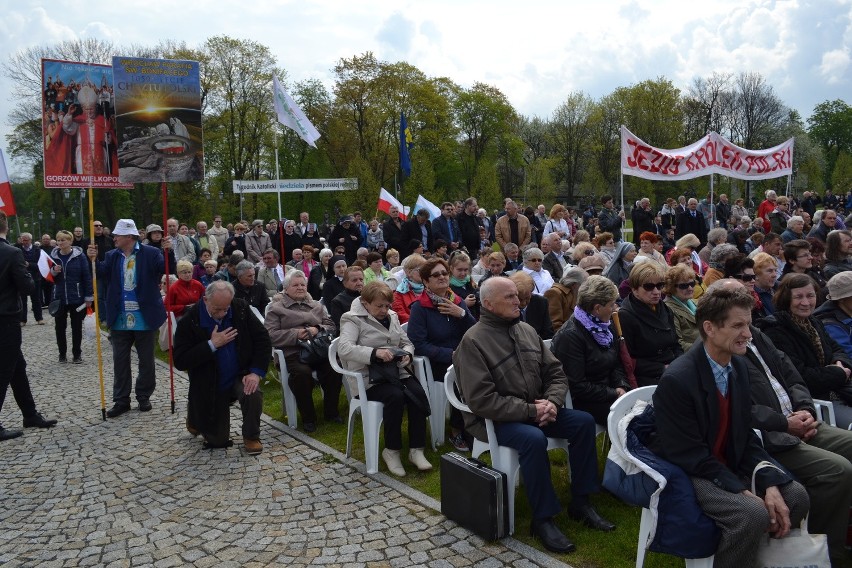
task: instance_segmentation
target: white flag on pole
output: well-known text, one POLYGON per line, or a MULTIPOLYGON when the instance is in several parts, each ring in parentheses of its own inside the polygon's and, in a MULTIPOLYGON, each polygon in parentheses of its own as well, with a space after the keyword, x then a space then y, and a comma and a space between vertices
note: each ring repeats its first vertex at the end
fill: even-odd
POLYGON ((320 138, 320 134, 307 118, 300 108, 283 88, 280 84, 276 76, 273 76, 273 94, 274 106, 279 122, 293 130, 306 142, 316 149, 315 141, 320 138))

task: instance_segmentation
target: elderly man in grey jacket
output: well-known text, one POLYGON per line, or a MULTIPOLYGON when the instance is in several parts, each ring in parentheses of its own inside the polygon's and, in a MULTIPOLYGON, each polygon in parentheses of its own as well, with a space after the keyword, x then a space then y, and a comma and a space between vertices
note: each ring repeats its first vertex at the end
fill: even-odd
POLYGON ((486 438, 483 418, 493 419, 498 443, 517 450, 526 493, 533 513, 532 532, 548 550, 563 553, 574 551, 576 547, 557 527, 552 518, 560 511, 559 500, 553 487, 546 447, 548 437, 563 438, 570 441, 571 492, 573 499, 568 514, 593 528, 611 532, 616 526, 600 516, 591 504, 588 496, 598 490, 594 419, 588 413, 564 408, 568 382, 561 363, 544 344, 532 327, 521 321, 517 287, 509 278, 491 277, 480 288, 481 318, 465 335, 452 357, 461 391, 472 412, 464 417, 467 431, 482 441, 486 438))

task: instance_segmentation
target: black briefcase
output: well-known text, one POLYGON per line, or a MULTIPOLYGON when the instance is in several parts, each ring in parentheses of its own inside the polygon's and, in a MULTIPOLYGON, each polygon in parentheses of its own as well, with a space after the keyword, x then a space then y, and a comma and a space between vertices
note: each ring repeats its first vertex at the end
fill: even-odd
POLYGON ((452 452, 441 456, 441 512, 448 518, 487 540, 493 541, 507 536, 509 532, 509 511, 506 474, 491 468, 479 460, 468 458, 458 453, 452 452))

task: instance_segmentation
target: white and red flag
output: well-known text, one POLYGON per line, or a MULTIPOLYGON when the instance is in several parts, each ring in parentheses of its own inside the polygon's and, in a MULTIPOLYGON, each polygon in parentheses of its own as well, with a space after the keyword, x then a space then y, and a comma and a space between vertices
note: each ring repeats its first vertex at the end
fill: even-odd
POLYGON ((7 172, 3 154, 1 149, 0 152, 0 209, 9 216, 16 215, 16 209, 11 186, 7 172))
POLYGON ((392 195, 385 189, 381 188, 377 209, 384 212, 389 215, 390 209, 392 206, 396 206, 399 211, 399 215, 401 219, 406 220, 410 207, 405 207, 392 195))
POLYGON ((38 263, 38 267, 41 274, 44 279, 50 282, 54 282, 54 278, 51 272, 51 268, 56 264, 43 249, 42 251, 41 249, 38 263))

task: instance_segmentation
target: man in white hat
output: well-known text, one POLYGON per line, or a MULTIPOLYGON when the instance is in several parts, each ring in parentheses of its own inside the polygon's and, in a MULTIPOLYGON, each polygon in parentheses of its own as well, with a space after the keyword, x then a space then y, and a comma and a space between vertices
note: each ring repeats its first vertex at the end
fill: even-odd
MULTIPOLYGON (((138 239, 138 230, 133 220, 120 218, 113 231, 114 249, 106 254, 103 261, 97 262, 97 278, 104 280, 107 286, 106 305, 106 322, 111 331, 114 365, 113 407, 107 412, 107 416, 114 418, 128 411, 130 407, 131 373, 130 360, 130 348, 135 344, 139 362, 135 391, 140 411, 145 412, 152 410, 150 399, 155 387, 154 348, 159 328, 165 321, 166 315, 159 288, 161 278, 165 271, 164 255, 159 249, 140 243, 138 239)), ((162 240, 162 248, 169 258, 169 272, 174 273, 177 267, 170 238, 162 240)), ((97 257, 98 251, 96 245, 89 245, 87 255, 93 262, 97 257)))

